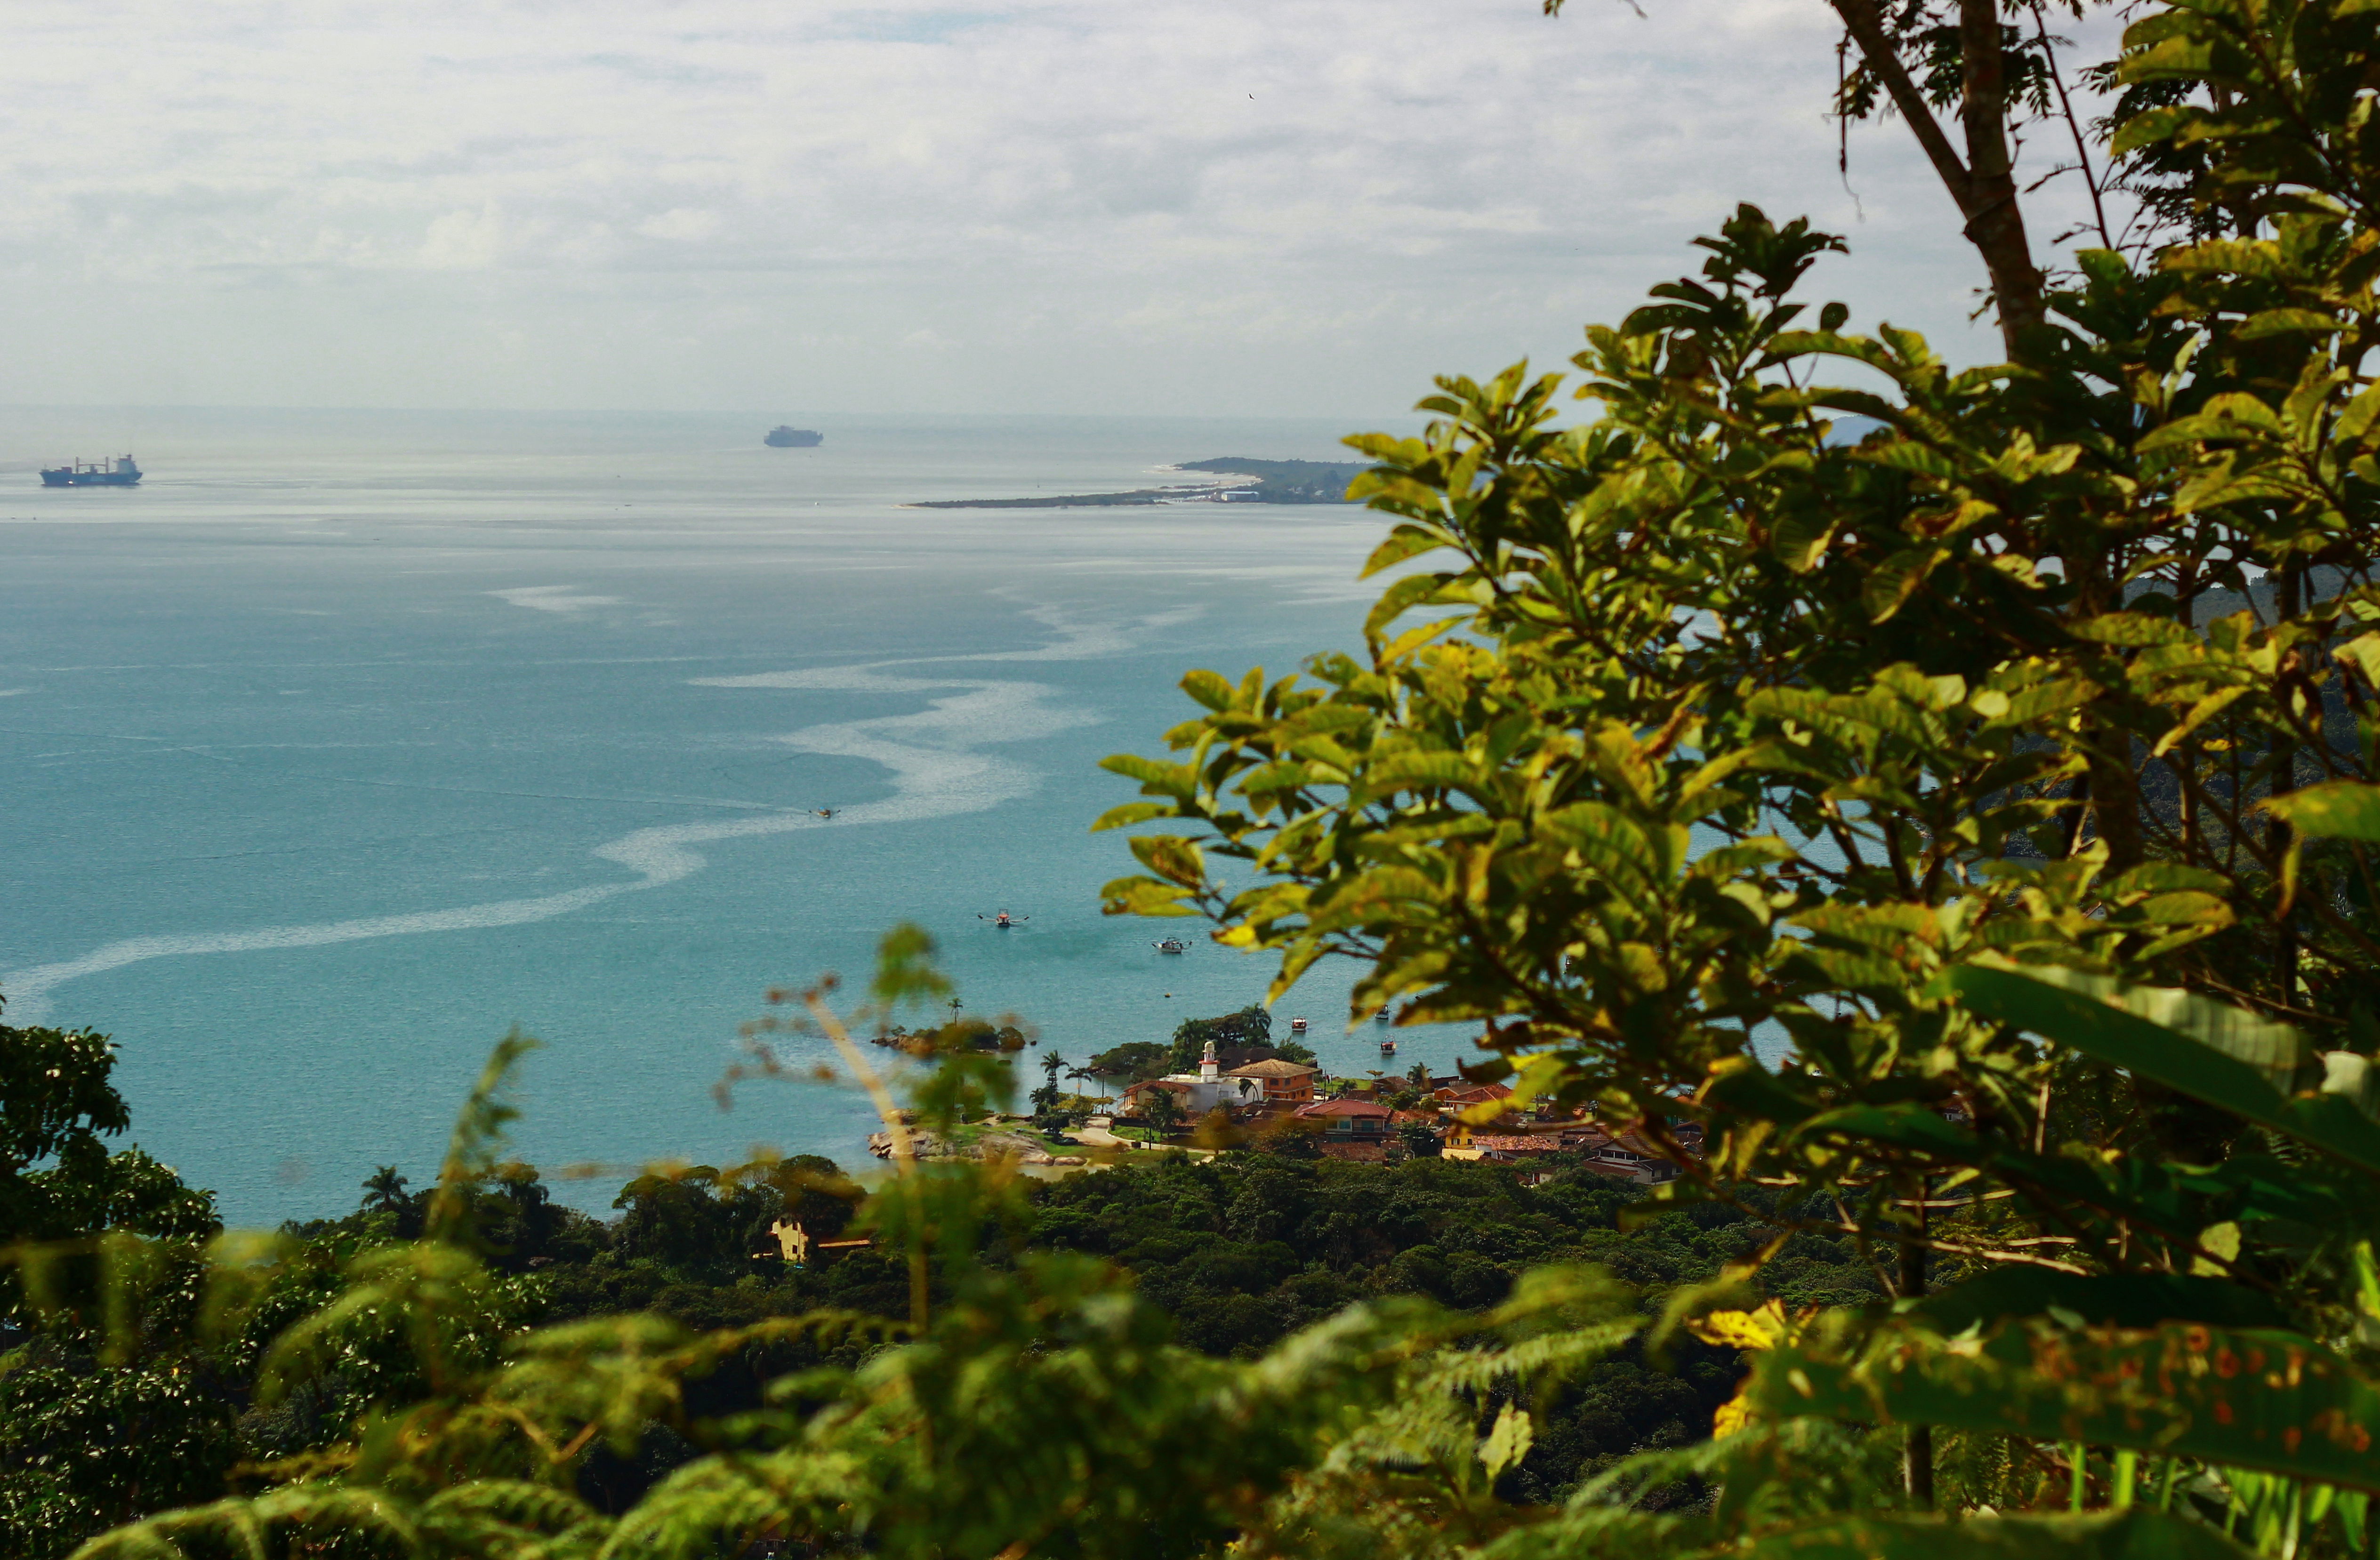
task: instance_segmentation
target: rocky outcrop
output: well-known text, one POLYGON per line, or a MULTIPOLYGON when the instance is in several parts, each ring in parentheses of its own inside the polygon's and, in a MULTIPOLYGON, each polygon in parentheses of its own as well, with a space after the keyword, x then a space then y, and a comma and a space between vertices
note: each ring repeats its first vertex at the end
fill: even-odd
MULTIPOLYGON (((990 1128, 968 1140, 955 1140, 923 1131, 911 1132, 911 1151, 919 1161, 1010 1159, 1027 1165, 1081 1165, 1089 1162, 1082 1155, 1050 1154, 1038 1140, 1018 1133, 990 1128)), ((891 1132, 877 1132, 868 1138, 869 1152, 878 1158, 892 1158, 893 1145, 891 1132)))

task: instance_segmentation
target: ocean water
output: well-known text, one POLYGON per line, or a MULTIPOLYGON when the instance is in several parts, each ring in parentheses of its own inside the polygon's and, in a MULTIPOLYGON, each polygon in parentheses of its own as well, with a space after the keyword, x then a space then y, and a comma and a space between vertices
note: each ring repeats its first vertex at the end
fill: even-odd
MULTIPOLYGON (((1359 508, 1196 506, 1075 511, 923 511, 908 501, 1148 486, 1170 462, 1212 456, 1340 458, 1337 425, 1190 420, 810 420, 828 438, 817 450, 763 449, 759 416, 28 410, 0 413, 0 988, 8 1021, 93 1026, 117 1038, 136 1140, 217 1194, 235 1224, 345 1211, 375 1164, 431 1175, 459 1100, 493 1041, 516 1023, 547 1043, 524 1069, 516 1148, 537 1164, 614 1166, 565 1195, 601 1208, 629 1167, 662 1159, 724 1163, 761 1144, 861 1164, 872 1118, 858 1095, 817 1084, 747 1083, 723 1113, 712 1094, 769 987, 867 975, 881 932, 902 919, 929 928, 968 1013, 1018 1013, 1069 1060, 1261 998, 1269 966, 1204 943, 1168 957, 1150 942, 1182 924, 1101 917, 1098 885, 1134 869, 1121 838, 1087 830, 1134 787, 1095 767, 1109 751, 1149 751, 1193 708, 1172 685, 1187 667, 1281 672, 1318 649, 1354 646, 1369 591, 1355 577, 1380 523, 1359 508), (151 476, 133 491, 41 489, 37 466, 132 448, 151 476), (977 918, 1004 908, 1031 919, 1005 932, 977 918)), ((1380 1066, 1373 1026, 1343 1032, 1352 967, 1322 968, 1275 1009, 1310 1017, 1325 1064, 1346 1074, 1380 1066)), ((1470 1054, 1466 1032, 1401 1030, 1396 1069, 1470 1054)))

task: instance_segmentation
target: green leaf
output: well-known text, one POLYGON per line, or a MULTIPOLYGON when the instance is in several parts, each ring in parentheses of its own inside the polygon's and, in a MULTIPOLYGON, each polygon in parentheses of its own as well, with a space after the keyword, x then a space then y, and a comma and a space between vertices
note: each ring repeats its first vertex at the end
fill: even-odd
POLYGON ((2226 1280, 2164 1274, 2074 1274, 2046 1268, 2006 1266, 1941 1291, 1917 1303, 1908 1315, 1948 1336, 2013 1317, 2046 1315, 2054 1309, 2070 1313, 2092 1325, 2144 1328, 2173 1322, 2195 1322, 2229 1327, 2279 1327, 2286 1321, 2268 1296, 2226 1280))
POLYGON ((2180 105, 2152 109, 2127 120, 2109 146, 2109 154, 2119 156, 2142 147, 2165 141, 2185 124, 2196 123, 2206 117, 2204 109, 2191 105, 2180 105))
POLYGON ((2380 843, 2380 786, 2346 781, 2330 781, 2267 799, 2261 805, 2301 835, 2380 843))
POLYGON ((1782 517, 1773 528, 1769 550, 1785 567, 1796 573, 1805 573, 1815 567, 1834 533, 1834 520, 1816 511, 1797 511, 1782 517))
POLYGON ((1475 785, 1480 778, 1476 766, 1460 752, 1415 750, 1388 755, 1371 764, 1363 773, 1364 788, 1368 795, 1379 796, 1402 789, 1460 787, 1475 785))
POLYGON ((1146 801, 1123 804, 1106 810, 1093 824, 1090 832, 1099 832, 1130 825, 1156 818, 1177 815, 1175 805, 1169 802, 1146 801))
POLYGON ((1794 1092, 1784 1081, 1755 1060, 1741 1056, 1720 1064, 1699 1095, 1699 1102, 1716 1111, 1765 1122, 1798 1124, 1816 1115, 1819 1107, 1794 1092))
POLYGON ((2118 1060, 2134 1071, 2202 1067, 2198 1079, 2204 1088, 2235 1089, 2252 1084, 2278 1092, 2294 1092, 2320 1072, 2313 1050, 2294 1028, 2177 989, 2141 986, 2058 966, 1998 967, 1970 966, 1952 972, 1951 981, 1971 1007, 2115 1061, 2095 1046, 2143 1044, 2162 1049, 2143 1068, 2118 1060), (2006 1016, 2034 998, 2026 986, 2051 988, 2070 1000, 2055 1006, 2027 1005, 2023 1018, 2006 1016), (2071 1035, 2041 1027, 2034 1019, 2062 1014, 2071 1035), (2216 1054, 2202 1064, 2187 1042, 2216 1054), (2250 1070, 2245 1077, 2233 1074, 2228 1064, 2250 1070))
POLYGON ((1396 526, 1367 559, 1359 577, 1367 578, 1409 558, 1434 551, 1457 545, 1456 539, 1438 527, 1406 523, 1396 526))
POLYGON ((2119 612, 2101 615, 2075 625, 2070 631, 2079 639, 2104 644, 2129 647, 2195 642, 2195 637, 2189 629, 2168 619, 2140 613, 2119 612))
POLYGON ((2191 1322, 2131 1331, 2075 1331, 2044 1321, 2015 1321, 1986 1331, 1979 1341, 1949 1343, 1924 1327, 1897 1322, 1881 1327, 1846 1351, 1826 1335, 1782 1345, 1759 1360, 1746 1394, 1756 1410, 1777 1418, 1806 1413, 1872 1421, 1920 1423, 2187 1456, 2370 1491, 2380 1490, 2380 1459, 2370 1455, 2380 1428, 2380 1395, 2338 1356, 2309 1337, 2277 1330, 2225 1330, 2191 1322))
POLYGON ((1377 640, 1390 623, 1408 610, 1429 601, 1449 582, 1450 576, 1416 574, 1391 582, 1366 616, 1364 631, 1367 640, 1377 640))
POLYGON ((1863 582, 1862 602, 1872 622, 1882 623, 1894 616, 1937 566, 1949 558, 1949 550, 1937 546, 1904 549, 1887 557, 1863 582))
POLYGON ((1479 1458, 1491 1481, 1526 1456, 1534 1441, 1531 1415, 1508 1402, 1504 1405, 1488 1435, 1479 1448, 1479 1458))
POLYGON ((1206 880, 1203 855, 1198 847, 1187 837, 1160 835, 1132 837, 1127 843, 1135 858, 1160 877, 1186 888, 1200 888, 1206 880))
POLYGON ((1197 669, 1186 673, 1181 679, 1179 685, 1185 693, 1205 706, 1219 713, 1230 711, 1234 704, 1234 691, 1232 684, 1212 670, 1197 669))
POLYGON ((1762 1536, 1727 1552, 1744 1560, 2245 1560, 2251 1553, 2208 1524, 2145 1507, 2076 1517, 1968 1517, 1954 1522, 1933 1517, 1832 1517, 1762 1536))
POLYGON ((2334 654, 2361 673, 2366 683, 2380 687, 2380 633, 2366 633, 2335 650, 2334 654))
POLYGON ((1130 754, 1115 754, 1100 760, 1099 768, 1141 782, 1145 792, 1171 796, 1186 800, 1196 793, 1196 779, 1187 766, 1130 754))
POLYGON ((1933 478, 1947 483, 1955 481, 1961 474, 1959 468, 1939 451, 1911 440, 1904 439, 1862 447, 1857 457, 1864 461, 1933 478))
POLYGON ((1137 876, 1111 880, 1100 888, 1103 914, 1127 914, 1143 917, 1184 917, 1197 914, 1195 908, 1183 903, 1192 891, 1157 879, 1137 876))
POLYGON ((2236 338, 2243 341, 2284 334, 2304 332, 2334 332, 2341 328, 2343 317, 2314 311, 2292 308, 2280 308, 2261 311, 2250 317, 2239 329, 2236 338))
POLYGON ((2380 1124, 2360 1108, 2362 1079, 2338 1079, 2356 1093, 2325 1091, 2331 1071, 2294 1030, 2180 991, 2126 985, 2109 979, 2051 967, 1999 968, 1968 964, 1945 973, 1939 984, 1989 1018, 2021 1027, 2301 1140, 2366 1170, 2380 1172, 2380 1124))

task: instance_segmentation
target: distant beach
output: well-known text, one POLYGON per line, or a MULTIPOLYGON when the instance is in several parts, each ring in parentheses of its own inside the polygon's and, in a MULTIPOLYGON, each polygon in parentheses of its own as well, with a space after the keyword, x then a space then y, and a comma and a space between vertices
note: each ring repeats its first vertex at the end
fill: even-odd
POLYGON ((1208 482, 1108 493, 986 499, 978 498, 914 502, 904 507, 932 509, 1029 509, 1141 506, 1198 503, 1245 502, 1306 505, 1345 503, 1347 487, 1367 466, 1364 463, 1334 463, 1238 457, 1220 457, 1184 463, 1173 469, 1215 473, 1218 479, 1208 482))

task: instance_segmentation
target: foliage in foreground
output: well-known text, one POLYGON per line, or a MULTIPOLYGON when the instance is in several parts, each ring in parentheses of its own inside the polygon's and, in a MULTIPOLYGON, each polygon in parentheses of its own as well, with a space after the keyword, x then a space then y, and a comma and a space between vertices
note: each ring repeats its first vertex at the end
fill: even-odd
MULTIPOLYGON (((2227 1542, 2205 1522, 2145 1511, 2051 1524, 1986 1517, 1944 1533, 1888 1493, 1895 1442, 1869 1429, 1879 1391, 1907 1389, 1823 1326, 1707 1308, 1741 1280, 1675 1288, 1657 1319, 1609 1276, 1574 1265, 1526 1269, 1498 1302, 1466 1313, 1412 1294, 1377 1293, 1236 1360, 1182 1347, 1160 1307, 1094 1255, 1046 1248, 985 1260, 1028 1224, 1024 1186, 1000 1166, 906 1163, 858 1220, 911 1274, 906 1316, 823 1309, 700 1333, 649 1312, 520 1328, 469 1217, 495 1170, 502 1054, 465 1115, 419 1241, 363 1243, 322 1302, 268 1335, 257 1368, 265 1400, 288 1403, 335 1374, 384 1370, 357 1416, 298 1456, 247 1470, 261 1493, 155 1515, 84 1546, 83 1555, 348 1554, 724 1555, 770 1538, 894 1554, 1194 1555, 1234 1543, 1242 1553, 1542 1554, 1966 1546, 1982 1553, 2060 1543, 2112 1554, 2226 1554, 2227 1542), (1759 1368, 1719 1439, 1608 1461, 1557 1506, 1531 1503, 1543 1485, 1524 1476, 1540 1437, 1562 1432, 1560 1386, 1640 1346, 1656 1367, 1676 1362, 1680 1316, 1712 1341, 1793 1362, 1759 1368), (693 1452, 622 1510, 606 1510, 581 1479, 590 1456, 627 1457, 655 1437, 676 1437, 693 1452), (721 1370, 808 1347, 834 1354, 766 1372, 756 1401, 726 1410, 702 1406, 703 1383, 721 1370)), ((1316 1166, 1242 1162, 1082 1178, 1040 1210, 1045 1237, 1078 1244, 1149 1243, 1198 1222, 1197 1202, 1229 1188, 1232 1201, 1206 1214, 1254 1239, 1335 1216, 1312 1203, 1316 1166)), ((257 1247, 217 1248, 218 1322, 254 1335, 254 1299, 283 1275, 257 1247)), ((999 1064, 965 1050, 946 1056, 920 1091, 921 1125, 1003 1087, 999 1064)), ((2035 1359, 2011 1381, 1949 1383, 1974 1422, 2022 1396, 2037 1415, 2078 1411, 2035 1359)), ((1580 1184, 1512 1225, 1521 1240, 1553 1236, 1558 1209, 1609 1194, 1580 1184)), ((1955 1331, 1978 1290, 1966 1285, 1902 1322, 1955 1331)), ((2077 1354, 2109 1339, 2070 1322, 2058 1345, 2077 1354)), ((1354 1234, 1374 1238, 1415 1212, 1387 1207, 1354 1234)), ((2121 1404, 2088 1428, 2121 1445, 2121 1404)))
MULTIPOLYGON (((2137 1501, 2148 1469, 2162 1509, 2199 1512, 2275 1553, 2366 1546, 2380 1333, 2380 886, 2370 850, 2380 839, 2380 388, 2367 359, 2380 334, 2380 160, 2369 85, 2380 65, 2380 14, 2349 0, 2181 0, 2141 13, 2108 76, 2125 93, 2111 144, 2185 219, 2162 247, 2086 249, 2054 286, 1984 231, 2012 214, 2000 116, 2010 81, 2055 84, 1988 0, 1896 7, 1892 45, 1873 6, 1837 0, 1877 86, 1916 67, 1965 117, 1972 164, 1952 185, 1992 267, 2010 362, 1955 372, 1910 331, 1849 334, 1850 308, 1798 296, 1836 239, 1746 206, 1704 244, 1710 256, 1577 357, 1595 422, 1557 426, 1558 376, 1443 380, 1421 437, 1352 440, 1378 463, 1356 489, 1396 522, 1369 566, 1388 578, 1359 655, 1318 656, 1303 676, 1185 676, 1198 713, 1166 736, 1173 759, 1111 758, 1148 799, 1113 810, 1144 870, 1108 888, 1114 911, 1209 917, 1223 945, 1278 955, 1277 993, 1328 954, 1364 960, 1355 1010, 1392 1003, 1406 1021, 1476 1021, 1518 1107, 1588 1106, 1658 1138, 1693 1119, 1708 1147, 1672 1195, 1755 1206, 1784 1234, 1825 1229, 1878 1252, 1892 1306, 1805 1317, 1706 1301, 1760 1361, 1730 1423, 1788 1431, 1808 1417, 1900 1427, 1903 1500, 1953 1516, 2137 1501)), ((1897 102, 1922 137, 1935 126, 1922 95, 1897 102)), ((1892 1548, 1873 1527, 1817 1545, 1892 1548)))
MULTIPOLYGON (((251 1472, 260 1493, 134 1523, 86 1554, 714 1554, 768 1537, 896 1555, 1536 1554, 2361 1554, 2380 1476, 2380 1085, 2374 1082, 2380 591, 2369 577, 2380 475, 2380 392, 2364 361, 2380 331, 2380 152, 2367 84, 2380 72, 2380 12, 2350 0, 2182 0, 2136 19, 2113 75, 2131 95, 2113 150, 2155 164, 2189 236, 2152 254, 2082 251, 2070 286, 2044 288, 2008 243, 1994 263, 2012 364, 1952 373, 1908 332, 1850 335, 1839 303, 1803 330, 1793 289, 1835 240, 1744 207, 1707 246, 1713 258, 1582 356, 1599 422, 1555 429, 1550 380, 1447 381, 1423 438, 1366 440, 1367 495, 1399 522, 1373 563, 1395 578, 1369 620, 1367 655, 1320 659, 1312 683, 1192 674, 1182 762, 1115 761, 1149 796, 1113 823, 1182 819, 1202 834, 1136 837, 1148 876, 1113 885, 1117 908, 1212 915, 1226 944, 1279 953, 1284 982, 1330 951, 1371 961, 1359 1003, 1483 1023, 1519 1103, 1588 1104, 1655 1136, 1690 1116, 1710 1147, 1678 1195, 1731 1205, 1779 1231, 1747 1270, 1818 1234, 1872 1253, 1888 1299, 1802 1313, 1764 1302, 1754 1271, 1673 1293, 1650 1324, 1607 1276, 1543 1268, 1484 1312, 1395 1295, 1367 1298, 1244 1359, 1182 1348, 1151 1302, 1088 1254, 1014 1249, 1020 1193, 1000 1172, 907 1161, 864 1222, 906 1266, 906 1315, 818 1311, 698 1335, 648 1315, 521 1332, 468 1233, 498 1116, 476 1106, 417 1243, 359 1250, 334 1294, 265 1347, 261 1379, 292 1398, 331 1361, 402 1360, 408 1374, 328 1448, 251 1472), (1550 1507, 1514 1500, 1546 1386, 1634 1343, 1658 1362, 1683 1330, 1755 1361, 1710 1442, 1623 1458, 1550 1507), (580 1498, 574 1470, 601 1445, 625 1456, 658 1423, 699 1449, 620 1514, 580 1498), (732 1356, 828 1341, 850 1356, 773 1375, 747 1412, 688 1413, 691 1385, 732 1356), (1236 896, 1208 882, 1207 853, 1250 865, 1236 896)), ((1959 26, 1904 39, 1983 103, 2011 64, 1997 9, 1961 0, 1959 26)), ((944 1057, 917 1101, 929 1128, 996 1092, 997 1066, 971 1049, 944 1057)), ((1971 137, 1974 230, 2015 198, 2003 155, 1971 137)), ((880 999, 929 987, 914 942, 893 948, 880 999)), ((226 1249, 217 1288, 269 1270, 226 1249)))
MULTIPOLYGON (((1475 1506, 1493 1507, 1492 1481, 1530 1450, 1512 1414, 1489 1464, 1471 1455, 1473 1399, 1495 1388, 1557 1381, 1624 1344, 1643 1324, 1609 1280, 1560 1267, 1526 1274, 1500 1306, 1465 1314, 1415 1297, 1384 1296, 1334 1314, 1249 1360, 1223 1360, 1170 1342, 1168 1319, 1106 1261, 1073 1251, 1023 1250, 1004 1263, 981 1260, 987 1244, 1025 1226, 1024 1186, 1002 1168, 902 1162, 900 1176, 864 1203, 859 1225, 908 1261, 914 1280, 905 1318, 821 1310, 698 1335, 656 1315, 603 1316, 527 1332, 504 1322, 505 1283, 473 1249, 475 1197, 492 1176, 507 1054, 501 1054, 465 1116, 419 1241, 364 1244, 331 1297, 272 1337, 258 1368, 262 1397, 284 1402, 394 1347, 414 1375, 384 1383, 352 1427, 320 1448, 249 1472, 262 1493, 154 1516, 86 1545, 84 1554, 264 1553, 334 1537, 339 1554, 720 1554, 770 1534, 892 1553, 1195 1554, 1263 1528, 1273 1501, 1370 1410, 1392 1415, 1397 1444, 1459 1449, 1449 1475, 1475 1506), (575 1474, 598 1446, 623 1456, 663 1427, 702 1446, 622 1515, 604 1514, 580 1494, 575 1474), (754 1407, 730 1415, 688 1412, 694 1384, 727 1361, 801 1342, 858 1342, 856 1359, 775 1374, 754 1407)), ((925 1126, 1003 1086, 998 1064, 964 1050, 945 1056, 917 1102, 925 1126)), ((273 1263, 255 1248, 222 1247, 212 1290, 228 1325, 249 1326, 237 1290, 271 1290, 273 1263)))
MULTIPOLYGON (((1636 1289, 1635 1310, 1652 1317, 1678 1286, 1709 1282, 1767 1238, 1758 1220, 1715 1205, 1646 1218, 1642 1191, 1577 1167, 1524 1185, 1502 1167, 1424 1158, 1386 1165, 1233 1152, 1204 1162, 1176 1155, 1129 1155, 1099 1174, 1022 1185, 1024 1224, 987 1229, 979 1261, 1010 1269, 1018 1252, 1074 1252, 1103 1261, 1162 1317, 1170 1340, 1200 1355, 1245 1361, 1359 1302, 1420 1300, 1467 1311, 1500 1306, 1532 1266, 1597 1263, 1636 1289)), ((0 1363, 0 1554, 60 1560, 87 1537, 154 1512, 220 1498, 239 1469, 336 1450, 366 1418, 418 1402, 429 1386, 406 1336, 351 1333, 290 1380, 261 1380, 273 1337, 374 1268, 364 1257, 422 1239, 442 1193, 382 1166, 351 1214, 285 1225, 275 1239, 225 1249, 269 1265, 244 1273, 245 1302, 212 1318, 192 1303, 205 1259, 195 1246, 176 1249, 179 1283, 156 1286, 113 1335, 103 1313, 58 1309, 0 1363)), ((556 1203, 532 1166, 494 1159, 468 1198, 470 1255, 483 1268, 488 1299, 474 1358, 534 1327, 650 1312, 691 1335, 825 1312, 904 1321, 911 1301, 905 1260, 896 1251, 849 1248, 803 1267, 759 1256, 779 1220, 799 1221, 815 1240, 844 1237, 861 1191, 824 1160, 806 1155, 728 1169, 686 1164, 651 1170, 622 1187, 608 1222, 556 1203)), ((1736 1385, 1736 1349, 1687 1339, 1658 1364, 1633 1341, 1563 1381, 1520 1383, 1497 1395, 1530 1416, 1531 1444, 1495 1481, 1499 1498, 1524 1505, 1556 1503, 1635 1451, 1700 1442, 1736 1385)), ((775 1336, 722 1358, 620 1451, 598 1442, 574 1466, 570 1488, 596 1511, 617 1516, 706 1447, 705 1425, 761 1408, 768 1383, 820 1367, 855 1368, 876 1345, 860 1327, 840 1335, 775 1336)), ((1792 1306, 1862 1300, 1878 1292, 1870 1267, 1852 1242, 1812 1235, 1763 1268, 1763 1289, 1792 1306)), ((0 1028, 0 1062, 44 1055, 42 1033, 0 1028)))

